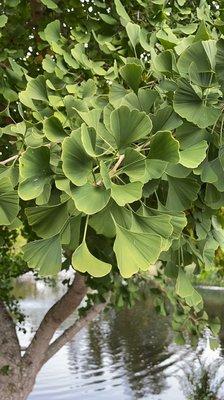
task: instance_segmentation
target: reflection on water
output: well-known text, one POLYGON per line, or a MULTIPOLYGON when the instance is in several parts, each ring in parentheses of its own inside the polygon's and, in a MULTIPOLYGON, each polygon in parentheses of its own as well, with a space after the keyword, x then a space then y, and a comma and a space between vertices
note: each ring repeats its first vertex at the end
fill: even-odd
MULTIPOLYGON (((37 380, 33 393, 29 396, 29 400, 80 400, 81 396, 85 400, 110 400, 116 398, 127 400, 136 399, 165 400, 183 400, 188 398, 186 392, 183 395, 184 370, 199 368, 195 361, 196 355, 189 346, 178 346, 174 344, 172 332, 169 327, 168 320, 159 316, 154 311, 150 298, 143 304, 138 305, 131 310, 127 310, 117 313, 113 311, 101 317, 90 325, 88 329, 84 329, 43 367, 37 378, 37 380)), ((31 326, 37 326, 45 312, 62 292, 62 287, 47 288, 41 281, 35 286, 28 280, 25 286, 25 299, 21 301, 22 308, 29 316, 26 335, 19 333, 22 345, 26 344, 32 334, 31 326)), ((224 293, 206 290, 206 297, 207 309, 211 315, 219 315, 224 323, 223 307, 224 303, 224 293)), ((203 349, 204 363, 214 360, 220 361, 220 350, 213 351, 209 350, 206 337, 201 343, 197 352, 203 349)), ((224 349, 224 325, 220 338, 224 349)), ((217 399, 224 398, 220 391, 220 395, 217 399)), ((21 290, 21 285, 15 290, 21 290)))

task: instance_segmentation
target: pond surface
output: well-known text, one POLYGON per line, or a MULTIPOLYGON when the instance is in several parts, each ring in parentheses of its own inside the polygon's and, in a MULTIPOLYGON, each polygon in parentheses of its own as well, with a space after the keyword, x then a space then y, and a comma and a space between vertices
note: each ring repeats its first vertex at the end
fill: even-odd
MULTIPOLYGON (((220 348, 214 351, 210 350, 206 335, 199 345, 197 351, 193 351, 188 345, 178 347, 173 340, 173 335, 167 319, 159 316, 154 311, 150 297, 145 303, 138 304, 131 310, 124 310, 118 313, 112 312, 99 318, 87 328, 83 329, 78 335, 55 355, 42 369, 38 375, 34 389, 28 400, 94 400, 111 400, 115 398, 123 400, 139 399, 162 400, 184 400, 189 398, 190 388, 190 382, 199 379, 192 374, 199 376, 203 368, 212 369, 214 374, 211 384, 212 388, 219 387, 217 399, 224 399, 223 385, 220 384, 220 380, 224 375, 224 360, 221 355, 224 350, 224 329, 222 329, 220 336, 220 348)), ((28 317, 26 324, 27 334, 19 333, 21 344, 26 346, 33 334, 32 327, 36 328, 46 311, 63 292, 62 287, 49 288, 41 282, 34 284, 28 277, 25 282, 17 285, 16 291, 25 298, 21 302, 22 308, 28 317)), ((211 315, 221 317, 224 326, 224 291, 204 289, 202 291, 206 300, 207 309, 211 315)))

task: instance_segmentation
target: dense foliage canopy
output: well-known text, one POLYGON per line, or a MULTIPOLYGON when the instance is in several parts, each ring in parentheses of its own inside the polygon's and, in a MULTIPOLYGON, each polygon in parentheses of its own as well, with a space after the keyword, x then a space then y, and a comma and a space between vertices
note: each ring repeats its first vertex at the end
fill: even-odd
MULTIPOLYGON (((101 294, 116 286, 117 278, 124 287, 130 285, 133 297, 136 289, 132 281, 122 281, 139 273, 146 277, 157 261, 157 306, 161 312, 166 313, 164 300, 167 295, 176 310, 173 327, 197 333, 207 320, 201 296, 193 287, 191 281, 194 274, 213 267, 215 254, 224 248, 224 239, 222 209, 224 205, 224 142, 223 132, 224 84, 224 26, 222 2, 171 0, 100 1, 6 0, 1 5, 0 25, 1 29, 0 96, 1 117, 0 222, 4 233, 15 229, 29 238, 23 249, 23 259, 42 276, 52 276, 71 263, 75 270, 88 274, 90 285, 101 289, 101 294), (175 290, 166 283, 172 280, 175 290)), ((217 325, 212 323, 215 332, 217 325)))

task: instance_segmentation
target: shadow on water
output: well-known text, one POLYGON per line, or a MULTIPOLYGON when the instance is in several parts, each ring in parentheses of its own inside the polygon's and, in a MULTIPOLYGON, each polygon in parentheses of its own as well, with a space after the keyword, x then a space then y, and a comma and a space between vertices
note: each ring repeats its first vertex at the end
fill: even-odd
MULTIPOLYGON (((221 344, 221 350, 212 351, 208 348, 206 336, 201 342, 195 352, 188 346, 177 346, 173 341, 173 334, 170 328, 168 319, 158 316, 155 312, 150 297, 146 302, 136 305, 132 310, 124 310, 118 313, 113 311, 99 318, 86 329, 84 329, 43 367, 38 377, 33 393, 29 396, 29 400, 77 400, 83 397, 84 400, 110 400, 116 398, 127 400, 136 399, 165 400, 181 400, 188 399, 197 400, 224 399, 224 394, 220 394, 219 397, 189 397, 189 386, 198 380, 201 386, 200 375, 204 368, 208 373, 207 360, 217 363, 217 369, 219 373, 223 363, 222 354, 224 350, 224 292, 218 291, 203 290, 206 301, 206 308, 211 316, 219 316, 222 322, 222 328, 220 336, 221 344), (197 377, 190 373, 197 370, 197 377)), ((61 293, 61 287, 46 288, 40 281, 35 288, 31 284, 30 291, 25 287, 25 297, 21 302, 22 307, 29 317, 27 324, 27 336, 20 334, 22 343, 26 344, 31 334, 31 327, 38 325, 44 313, 61 293)), ((20 286, 15 290, 21 290, 20 286)), ((204 380, 206 374, 202 374, 204 380)))

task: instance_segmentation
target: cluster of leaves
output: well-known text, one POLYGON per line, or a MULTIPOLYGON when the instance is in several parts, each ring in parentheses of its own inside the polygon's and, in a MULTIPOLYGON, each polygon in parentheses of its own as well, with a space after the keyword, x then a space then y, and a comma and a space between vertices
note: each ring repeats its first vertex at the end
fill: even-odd
MULTIPOLYGON (((8 142, 12 157, 2 163, 0 173, 0 224, 14 230, 22 225, 18 217, 20 206, 31 229, 38 238, 23 247, 24 259, 30 268, 36 268, 41 275, 55 275, 62 268, 62 255, 69 259, 76 270, 101 280, 105 292, 115 286, 117 272, 126 279, 137 273, 145 273, 158 261, 163 262, 157 279, 162 282, 163 290, 176 308, 176 326, 189 328, 186 315, 192 314, 192 331, 198 332, 207 321, 201 297, 191 284, 192 276, 203 268, 213 266, 215 253, 224 247, 223 227, 219 217, 219 210, 224 201, 224 141, 223 137, 224 41, 221 37, 223 29, 221 2, 196 2, 153 0, 150 5, 141 0, 123 3, 119 0, 89 3, 82 2, 73 7, 63 1, 41 0, 25 6, 26 15, 35 17, 32 24, 17 33, 23 37, 34 28, 35 34, 29 39, 32 50, 28 56, 29 40, 25 39, 22 48, 8 48, 2 53, 1 122, 1 143, 8 142), (82 10, 79 24, 73 24, 77 7, 82 10), (169 289, 166 284, 174 281, 175 291, 169 289), (41 25, 37 26, 36 16, 41 14, 41 25)), ((15 5, 23 7, 24 1, 4 1, 2 16, 0 20, 3 42, 7 42, 15 28, 8 29, 15 5)), ((116 300, 120 306, 130 292, 135 299, 135 290, 124 291, 124 284, 120 299, 116 300)), ((161 312, 165 310, 160 289, 157 304, 161 312)), ((99 286, 94 278, 93 288, 99 286)))

